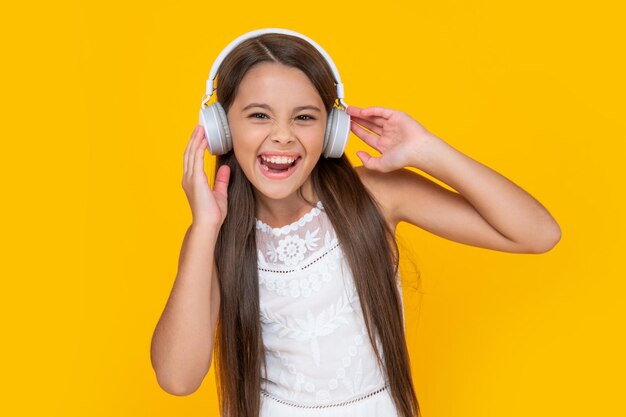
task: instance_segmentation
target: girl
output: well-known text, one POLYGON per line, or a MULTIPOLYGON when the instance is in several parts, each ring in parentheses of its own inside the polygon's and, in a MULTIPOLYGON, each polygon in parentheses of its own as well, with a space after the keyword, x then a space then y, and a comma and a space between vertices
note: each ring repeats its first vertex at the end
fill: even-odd
POLYGON ((395 228, 403 220, 445 238, 465 244, 507 252, 544 253, 560 241, 559 225, 538 201, 503 176, 456 150, 404 112, 380 107, 348 107, 351 132, 382 154, 376 158, 363 151, 357 153, 364 166, 352 167, 345 155, 335 158, 322 156, 327 121, 336 99, 334 74, 322 53, 304 39, 285 34, 268 33, 246 40, 234 48, 220 64, 216 94, 227 118, 233 149, 217 157, 214 189, 210 189, 202 160, 208 145, 204 128, 196 126, 184 154, 183 187, 191 206, 193 221, 183 241, 175 285, 152 338, 151 357, 160 387, 174 395, 188 395, 196 390, 209 370, 215 347, 220 408, 224 417, 329 416, 420 416, 406 346, 395 228), (405 167, 417 168, 453 187, 458 193, 446 189, 405 167))

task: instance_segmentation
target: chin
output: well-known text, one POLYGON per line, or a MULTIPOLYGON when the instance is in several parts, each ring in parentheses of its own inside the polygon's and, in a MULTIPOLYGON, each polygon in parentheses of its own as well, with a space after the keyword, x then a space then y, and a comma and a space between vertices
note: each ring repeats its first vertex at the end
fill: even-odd
POLYGON ((297 195, 299 188, 293 189, 274 189, 274 190, 266 188, 260 189, 254 187, 256 192, 257 196, 261 196, 266 199, 273 200, 277 201, 284 200, 291 198, 297 195))

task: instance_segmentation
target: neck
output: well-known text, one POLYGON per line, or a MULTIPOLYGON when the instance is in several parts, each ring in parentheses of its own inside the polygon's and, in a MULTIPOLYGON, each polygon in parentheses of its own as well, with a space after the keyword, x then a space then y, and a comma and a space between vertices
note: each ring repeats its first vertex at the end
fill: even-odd
MULTIPOLYGON (((257 205, 256 210, 256 217, 263 222, 271 227, 281 227, 292 223, 298 220, 313 208, 297 192, 283 199, 272 199, 255 192, 257 205)), ((307 200, 315 204, 319 200, 309 183, 303 187, 303 194, 307 200)))

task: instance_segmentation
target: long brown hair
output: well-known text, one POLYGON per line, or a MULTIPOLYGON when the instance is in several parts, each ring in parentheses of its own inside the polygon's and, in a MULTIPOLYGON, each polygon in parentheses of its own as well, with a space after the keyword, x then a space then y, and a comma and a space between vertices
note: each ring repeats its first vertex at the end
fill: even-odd
MULTIPOLYGON (((384 219, 377 203, 365 187, 347 158, 344 154, 341 158, 320 158, 311 174, 312 186, 323 205, 348 261, 353 275, 370 341, 389 384, 392 398, 401 417, 418 417, 420 412, 411 376, 410 362, 405 338, 400 290, 397 285, 398 249, 393 233, 384 219), (377 351, 376 335, 380 340, 383 352, 377 351)), ((232 169, 228 190, 228 212, 219 234, 215 252, 220 285, 221 302, 216 337, 217 385, 223 417, 258 417, 260 406, 261 366, 265 366, 265 351, 262 338, 259 308, 259 291, 255 229, 256 202, 253 188, 240 167, 232 151, 217 157, 216 170, 225 163, 232 169)), ((330 112, 335 102, 335 89, 332 71, 320 53, 307 42, 296 37, 279 34, 265 34, 242 43, 229 54, 219 68, 217 84, 217 98, 227 113, 236 95, 238 86, 247 71, 261 62, 274 62, 297 68, 307 75, 325 103, 326 111, 330 112)), ((298 193, 304 199, 301 188, 298 193)))

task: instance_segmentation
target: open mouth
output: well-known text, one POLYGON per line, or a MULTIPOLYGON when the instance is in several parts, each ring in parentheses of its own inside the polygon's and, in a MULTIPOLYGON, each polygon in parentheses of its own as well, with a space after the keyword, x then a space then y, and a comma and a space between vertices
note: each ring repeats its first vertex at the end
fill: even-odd
POLYGON ((271 156, 261 155, 257 157, 258 162, 259 160, 260 168, 265 172, 271 174, 282 174, 287 173, 291 171, 300 163, 301 157, 279 156, 271 156))

